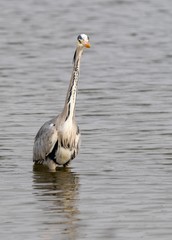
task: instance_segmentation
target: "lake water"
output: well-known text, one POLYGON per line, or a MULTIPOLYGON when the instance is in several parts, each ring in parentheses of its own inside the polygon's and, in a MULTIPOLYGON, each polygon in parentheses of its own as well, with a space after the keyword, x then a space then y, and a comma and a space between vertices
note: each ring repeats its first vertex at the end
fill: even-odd
POLYGON ((18 0, 10 1, 0 1, 0 91, 1 114, 0 122, 0 239, 7 240, 56 240, 97 240, 101 239, 132 240, 144 239, 149 240, 172 240, 172 234, 172 51, 172 2, 168 0, 146 0, 142 1, 132 0, 96 0, 78 1, 66 0, 62 1, 46 0, 41 1, 33 0, 22 1, 18 0), (75 48, 76 38, 81 32, 89 35, 92 47, 85 50, 82 60, 77 103, 77 120, 82 133, 82 141, 80 153, 68 168, 50 172, 40 169, 33 169, 32 158, 33 139, 37 131, 43 123, 59 113, 62 109, 70 77, 72 66, 72 59, 75 48))

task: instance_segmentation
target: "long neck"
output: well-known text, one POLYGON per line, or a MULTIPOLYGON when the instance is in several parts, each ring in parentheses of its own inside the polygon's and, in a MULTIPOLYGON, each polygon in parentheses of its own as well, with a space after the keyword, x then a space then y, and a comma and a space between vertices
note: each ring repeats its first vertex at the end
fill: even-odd
POLYGON ((66 121, 69 119, 73 120, 72 119, 75 117, 75 108, 77 92, 78 79, 79 79, 80 64, 81 56, 83 52, 83 48, 82 48, 78 46, 76 49, 73 60, 73 68, 71 77, 67 93, 66 97, 65 104, 63 111, 63 113, 62 113, 65 118, 65 122, 66 121))

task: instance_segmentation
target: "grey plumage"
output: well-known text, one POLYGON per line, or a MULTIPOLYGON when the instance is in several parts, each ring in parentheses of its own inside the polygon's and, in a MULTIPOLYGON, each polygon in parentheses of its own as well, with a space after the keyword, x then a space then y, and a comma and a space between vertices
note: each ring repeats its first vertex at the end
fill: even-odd
POLYGON ((77 89, 78 77, 79 79, 80 62, 83 51, 85 47, 90 48, 89 39, 85 34, 78 35, 78 40, 76 50, 73 59, 74 63, 72 74, 67 93, 64 107, 62 113, 53 119, 45 123, 40 129, 37 134, 35 138, 33 149, 33 160, 36 164, 40 164, 47 165, 51 169, 55 169, 59 165, 66 166, 71 160, 75 158, 78 153, 80 144, 80 137, 79 128, 76 122, 75 117, 75 108, 77 89))

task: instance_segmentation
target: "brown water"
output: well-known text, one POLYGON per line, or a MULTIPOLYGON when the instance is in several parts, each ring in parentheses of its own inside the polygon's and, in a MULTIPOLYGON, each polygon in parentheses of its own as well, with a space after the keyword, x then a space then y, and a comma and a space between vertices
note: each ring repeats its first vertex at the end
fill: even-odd
POLYGON ((42 240, 83 240, 87 239, 92 240, 102 239, 133 240, 144 239, 149 240, 172 240, 172 91, 172 30, 171 26, 172 18, 172 2, 168 0, 146 0, 142 1, 132 0, 119 0, 109 1, 97 0, 77 1, 65 0, 61 2, 50 0, 39 1, 33 0, 24 1, 18 0, 10 1, 0 1, 1 12, 0 17, 0 101, 1 105, 0 126, 0 239, 7 240, 19 239, 42 240), (70 77, 76 38, 79 33, 87 33, 90 37, 92 48, 86 51, 82 59, 77 106, 77 118, 82 134, 82 142, 80 154, 67 169, 60 169, 55 173, 32 169, 32 149, 34 136, 41 125, 61 111, 64 101, 70 77))

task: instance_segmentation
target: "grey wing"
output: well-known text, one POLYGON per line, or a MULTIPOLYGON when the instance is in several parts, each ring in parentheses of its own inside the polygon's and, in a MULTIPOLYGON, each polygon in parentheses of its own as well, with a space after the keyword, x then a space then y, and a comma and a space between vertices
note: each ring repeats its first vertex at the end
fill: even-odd
POLYGON ((40 129, 35 138, 33 150, 33 161, 38 161, 45 160, 47 155, 50 154, 53 149, 55 144, 56 144, 58 137, 58 135, 54 120, 53 120, 46 122, 40 129))

